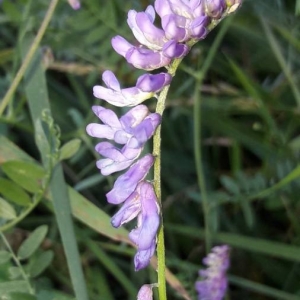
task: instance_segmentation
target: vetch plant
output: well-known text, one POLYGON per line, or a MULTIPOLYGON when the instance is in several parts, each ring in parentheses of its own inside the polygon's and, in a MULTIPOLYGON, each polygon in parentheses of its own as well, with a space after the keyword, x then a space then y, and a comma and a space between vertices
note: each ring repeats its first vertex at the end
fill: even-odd
MULTIPOLYGON (((163 225, 163 219, 161 214, 160 159, 160 125, 170 84, 183 57, 187 55, 192 46, 200 40, 204 39, 211 30, 225 17, 236 10, 241 5, 241 0, 156 0, 153 6, 148 6, 144 12, 129 10, 127 22, 139 44, 134 46, 121 36, 117 36, 112 39, 112 45, 115 51, 124 57, 129 64, 138 69, 150 71, 165 67, 167 71, 156 74, 147 73, 139 77, 134 87, 126 88, 121 88, 118 80, 111 71, 104 71, 102 78, 106 86, 95 86, 93 90, 94 96, 116 106, 135 106, 119 119, 114 112, 101 106, 94 106, 93 111, 103 124, 94 124, 87 125, 87 133, 91 136, 112 141, 113 143, 102 141, 96 145, 96 151, 103 157, 96 163, 103 176, 128 169, 116 181, 112 190, 107 193, 107 202, 114 204, 124 204, 121 208, 113 217, 111 222, 114 227, 118 227, 132 220, 137 217, 137 227, 130 232, 129 237, 138 249, 134 259, 134 264, 137 271, 147 266, 155 251, 157 241, 158 271, 158 287, 160 300, 166 299, 164 244, 163 225), (150 113, 145 105, 139 104, 152 97, 157 97, 156 113, 150 113), (143 158, 139 158, 145 144, 153 136, 153 154, 146 154, 143 158), (146 176, 154 163, 154 177, 153 181, 147 181, 146 176), (156 14, 161 18, 161 29, 154 25, 156 14)), ((138 295, 139 300, 152 299, 152 286, 143 286, 138 295)), ((208 256, 206 264, 212 267, 210 260, 211 256, 208 256)), ((213 292, 207 284, 206 289, 208 294, 213 292)), ((209 270, 205 276, 210 278, 209 270)), ((223 288, 220 293, 224 294, 223 288)), ((213 300, 218 298, 207 298, 213 300)))
POLYGON ((225 245, 213 247, 211 252, 203 259, 203 263, 208 269, 198 271, 200 276, 201 276, 202 280, 196 282, 195 287, 198 293, 198 300, 221 300, 224 298, 228 284, 226 274, 228 268, 230 263, 229 258, 229 246, 225 245))

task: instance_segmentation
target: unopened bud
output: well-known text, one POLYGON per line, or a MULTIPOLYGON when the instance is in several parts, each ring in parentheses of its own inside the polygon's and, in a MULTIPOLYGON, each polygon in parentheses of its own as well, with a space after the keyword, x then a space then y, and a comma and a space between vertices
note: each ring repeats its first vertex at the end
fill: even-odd
POLYGON ((140 289, 137 296, 137 300, 153 300, 153 293, 152 289, 153 287, 157 287, 157 284, 144 284, 140 289))
POLYGON ((229 8, 228 13, 229 14, 234 12, 241 6, 242 0, 226 0, 226 4, 228 8, 229 8))
POLYGON ((221 18, 225 10, 226 6, 225 0, 205 0, 205 11, 208 16, 212 18, 217 19, 221 18))

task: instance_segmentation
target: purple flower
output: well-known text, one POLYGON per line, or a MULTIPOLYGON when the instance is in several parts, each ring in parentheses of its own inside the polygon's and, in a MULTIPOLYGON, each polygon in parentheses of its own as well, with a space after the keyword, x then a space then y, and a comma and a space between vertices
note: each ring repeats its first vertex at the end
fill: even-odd
POLYGON ((120 176, 118 178, 115 183, 113 188, 110 192, 106 194, 107 200, 110 203, 115 204, 119 204, 125 201, 135 190, 139 182, 143 180, 146 176, 153 164, 155 158, 150 154, 148 154, 142 158, 132 165, 128 171, 120 176))
MULTIPOLYGON (((93 109, 94 112, 104 124, 100 124, 92 123, 88 125, 86 129, 88 134, 94 137, 105 138, 112 140, 119 144, 125 145, 120 149, 108 142, 101 142, 97 144, 95 148, 98 153, 104 157, 97 161, 97 166, 103 175, 108 175, 125 169, 131 165, 139 156, 146 142, 151 138, 161 121, 161 116, 156 113, 149 114, 149 111, 147 107, 143 105, 138 105, 130 110, 119 119, 113 111, 104 108, 100 106, 94 106, 93 109)), ((147 89, 147 82, 144 84, 147 89)), ((141 86, 144 80, 141 80, 141 86)))
POLYGON ((137 296, 137 300, 153 300, 153 295, 152 288, 155 286, 157 286, 157 284, 144 284, 140 289, 137 296))
POLYGON ((128 147, 137 149, 143 147, 146 141, 150 139, 158 125, 161 123, 161 116, 156 113, 149 114, 148 108, 144 105, 138 105, 130 110, 119 119, 113 111, 99 106, 93 106, 93 111, 103 123, 103 124, 92 123, 87 126, 86 131, 91 136, 99 138, 104 138, 112 140, 119 144, 127 144, 128 147))
POLYGON ((221 17, 224 12, 226 8, 226 5, 225 0, 204 0, 206 14, 211 17, 217 19, 221 18, 221 17))
MULTIPOLYGON (((119 203, 124 201, 123 198, 129 195, 121 208, 112 218, 112 224, 114 227, 118 227, 125 223, 129 222, 137 216, 138 220, 137 227, 130 232, 129 237, 133 243, 137 246, 137 252, 134 259, 135 269, 140 270, 148 265, 155 251, 156 245, 156 237, 159 226, 160 219, 159 214, 159 207, 157 203, 157 199, 152 184, 142 181, 143 174, 136 176, 134 181, 128 174, 126 176, 130 183, 123 181, 123 183, 118 182, 118 185, 125 191, 121 195, 119 192, 119 199, 113 203, 119 203), (140 182, 137 185, 136 182, 140 182)), ((108 202, 112 202, 107 195, 108 202)))
POLYGON ((139 12, 139 13, 134 10, 130 10, 128 13, 128 17, 127 22, 137 40, 139 41, 139 43, 151 49, 156 50, 160 50, 165 42, 166 42, 165 35, 163 30, 158 28, 153 24, 155 19, 155 12, 153 6, 149 5, 145 12, 139 12))
POLYGON ((182 0, 156 0, 154 5, 156 11, 161 18, 162 18, 167 15, 172 14, 185 17, 187 19, 192 19, 196 18, 200 16, 204 16, 205 14, 203 3, 204 0, 192 0, 188 1, 182 0))
POLYGON ((81 5, 79 0, 68 0, 69 3, 71 7, 75 10, 76 10, 80 9, 81 5))
POLYGON ((121 89, 119 82, 115 76, 112 71, 105 71, 102 76, 102 78, 107 87, 107 88, 100 86, 95 86, 93 89, 94 96, 97 98, 102 99, 113 105, 121 107, 126 106, 134 106, 154 96, 156 92, 160 91, 162 88, 170 83, 172 78, 170 74, 164 73, 153 75, 149 74, 145 74, 138 78, 136 86, 129 88, 121 89), (148 82, 147 89, 143 88, 145 87, 139 83, 142 81, 148 82))
POLYGON ((135 68, 142 69, 150 71, 156 69, 166 66, 171 63, 171 59, 163 55, 162 51, 156 51, 143 47, 136 47, 129 43, 121 36, 117 36, 112 39, 112 45, 115 51, 126 59, 128 63, 132 64, 135 68))
POLYGON ((108 142, 101 142, 96 145, 95 149, 98 153, 106 158, 98 160, 96 164, 101 171, 102 175, 106 176, 118 171, 121 171, 129 167, 139 156, 142 150, 142 147, 138 148, 131 148, 126 145, 120 150, 110 143, 108 142))
POLYGON ((209 255, 203 259, 203 264, 207 266, 207 269, 199 271, 199 274, 202 278, 202 280, 196 282, 195 287, 198 293, 198 300, 222 300, 225 295, 228 283, 227 281, 226 272, 229 267, 229 246, 224 245, 214 247, 209 255))
POLYGON ((159 213, 159 207, 157 203, 157 199, 152 185, 150 183, 142 181, 138 186, 137 191, 140 196, 141 207, 141 211, 138 217, 138 222, 137 227, 130 232, 129 237, 134 244, 136 245, 138 250, 135 256, 134 262, 136 270, 139 270, 143 268, 148 265, 150 260, 154 253, 156 245, 156 236, 159 225, 160 220, 159 213))
POLYGON ((112 223, 113 227, 117 228, 126 223, 127 223, 133 219, 140 213, 141 209, 140 195, 138 191, 134 191, 125 201, 120 210, 113 216, 111 220, 111 225, 112 223))
POLYGON ((186 2, 175 0, 156 0, 155 4, 155 8, 162 20, 162 28, 164 29, 166 36, 169 40, 174 40, 178 42, 185 42, 191 39, 201 39, 205 38, 208 32, 206 28, 209 22, 209 18, 205 14, 203 4, 201 1, 194 1, 186 2))
POLYGON ((165 43, 162 51, 164 55, 165 56, 170 58, 170 59, 183 57, 184 56, 188 53, 189 49, 189 48, 187 45, 178 43, 176 41, 172 40, 168 41, 170 42, 165 43))

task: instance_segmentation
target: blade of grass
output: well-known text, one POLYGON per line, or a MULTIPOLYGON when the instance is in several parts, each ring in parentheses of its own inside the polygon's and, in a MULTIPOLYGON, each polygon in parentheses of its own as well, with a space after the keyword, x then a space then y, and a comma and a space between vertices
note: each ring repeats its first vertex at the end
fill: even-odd
POLYGON ((248 290, 252 292, 262 294, 269 297, 276 299, 285 300, 300 300, 300 297, 285 292, 259 283, 253 282, 249 280, 238 277, 237 276, 229 275, 228 278, 230 283, 232 284, 248 290))
POLYGON ((265 19, 262 15, 258 15, 260 16, 260 20, 261 22, 267 38, 277 60, 290 85, 299 109, 300 107, 300 92, 294 79, 289 67, 288 66, 287 62, 286 62, 281 50, 279 44, 275 38, 274 35, 271 30, 269 25, 265 19))
POLYGON ((110 256, 105 253, 105 251, 94 242, 89 239, 85 239, 84 242, 93 254, 98 258, 101 263, 116 279, 123 287, 128 293, 132 299, 134 299, 137 293, 137 289, 135 287, 129 279, 113 260, 112 260, 110 256))
MULTIPOLYGON (((62 166, 58 163, 53 171, 53 172, 50 184, 50 191, 54 205, 54 209, 59 229, 67 260, 74 291, 77 299, 84 300, 88 299, 87 291, 82 268, 75 235, 72 218, 68 192, 63 173, 62 166)), ((48 95, 45 76, 41 63, 41 53, 39 50, 34 58, 34 63, 25 75, 26 85, 25 89, 33 122, 36 126, 37 122, 41 117, 44 110, 50 107, 48 99, 48 95)), ((23 37, 21 45, 22 55, 23 59, 26 59, 26 54, 28 50, 32 37, 28 34, 23 37)), ((46 162, 48 153, 41 153, 41 156, 44 163, 46 162)))
POLYGON ((211 247, 211 243, 212 229, 211 230, 212 218, 210 213, 209 200, 207 194, 207 192, 203 162, 204 162, 202 151, 201 139, 202 133, 202 98, 199 92, 203 83, 203 80, 207 73, 211 64, 224 37, 228 29, 232 19, 228 18, 223 24, 204 62, 202 66, 198 73, 199 75, 199 81, 198 79, 195 86, 194 97, 195 98, 194 105, 193 113, 194 123, 194 153, 197 176, 197 179, 199 190, 201 190, 202 198, 202 207, 204 216, 205 230, 205 236, 206 252, 209 253, 211 247))
POLYGON ((47 28, 52 17, 54 13, 54 11, 59 0, 52 0, 50 3, 49 7, 44 19, 38 32, 23 60, 23 62, 12 83, 10 87, 0 104, 0 117, 1 117, 6 107, 9 103, 11 100, 13 95, 21 81, 35 54, 47 28))
MULTIPOLYGON (((279 242, 275 242, 262 239, 248 237, 237 234, 227 233, 223 233, 219 232, 214 235, 212 239, 216 242, 229 244, 234 247, 240 248, 248 251, 252 251, 273 256, 276 257, 293 261, 300 262, 300 247, 295 246, 291 245, 287 245, 279 242)), ((202 239, 205 235, 204 230, 197 228, 197 229, 186 226, 177 225, 173 224, 167 224, 166 227, 170 232, 181 234, 195 238, 199 238, 202 239)))

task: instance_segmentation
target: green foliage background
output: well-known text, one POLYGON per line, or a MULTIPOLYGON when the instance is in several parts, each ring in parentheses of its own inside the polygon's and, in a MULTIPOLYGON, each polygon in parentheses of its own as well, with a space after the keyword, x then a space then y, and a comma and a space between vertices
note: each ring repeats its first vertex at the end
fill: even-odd
MULTIPOLYGON (((300 19, 300 1, 268 0, 245 1, 241 9, 225 20, 204 40, 195 45, 181 65, 171 86, 162 126, 162 165, 163 210, 166 229, 167 266, 180 282, 183 289, 168 287, 169 299, 196 299, 194 285, 205 254, 205 240, 203 201, 208 200, 209 206, 206 212, 213 244, 229 244, 231 248, 230 288, 226 299, 300 299, 300 169, 299 165, 300 143, 300 19), (199 169, 194 153, 200 154, 204 182, 198 183, 199 169), (206 65, 214 50, 214 44, 217 48, 211 63, 206 65)), ((113 70, 124 87, 133 86, 141 72, 134 69, 112 50, 110 39, 118 34, 134 41, 126 22, 128 9, 143 10, 152 1, 83 0, 81 10, 73 11, 65 0, 59 2, 33 61, 0 120, 0 230, 5 232, 0 243, 0 299, 79 299, 135 299, 138 289, 142 284, 156 281, 156 272, 150 267, 135 274, 132 261, 135 250, 129 245, 126 229, 114 230, 109 223, 109 218, 117 209, 106 203, 105 195, 112 187, 115 176, 103 177, 95 167, 97 156, 92 146, 99 142, 85 134, 85 125, 97 121, 90 108, 96 103, 112 108, 92 95, 92 86, 102 84, 101 75, 105 69, 113 70), (25 251, 27 236, 33 232, 33 248, 25 251), (72 206, 73 222, 70 217, 69 200, 72 206)), ((0 7, 0 99, 7 92, 43 20, 50 1, 3 0, 0 7)), ((153 112, 155 108, 155 98, 146 102, 153 112)), ((169 275, 168 280, 173 286, 178 282, 169 275)), ((120 115, 127 109, 113 109, 120 115)), ((152 152, 150 143, 144 151, 152 152)))

